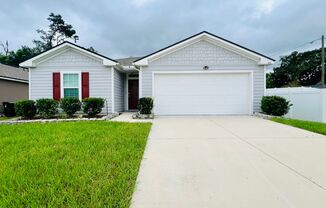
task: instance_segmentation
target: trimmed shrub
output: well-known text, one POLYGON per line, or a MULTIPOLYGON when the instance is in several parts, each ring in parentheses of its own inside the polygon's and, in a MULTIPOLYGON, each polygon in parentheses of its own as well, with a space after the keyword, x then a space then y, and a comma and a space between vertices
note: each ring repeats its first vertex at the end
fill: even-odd
MULTIPOLYGON (((10 102, 3 102, 3 114, 7 117, 12 117, 16 115, 15 110, 15 104, 10 102)), ((0 106, 1 108, 1 103, 0 106)))
POLYGON ((81 110, 81 103, 79 99, 74 97, 68 97, 66 98, 62 98, 60 101, 60 106, 66 114, 70 117, 72 117, 77 111, 81 110))
POLYGON ((42 98, 37 100, 36 101, 36 107, 38 111, 39 115, 40 113, 41 118, 52 118, 57 113, 59 104, 58 105, 58 101, 48 98, 42 98))
POLYGON ((38 112, 42 118, 50 118, 55 117, 53 116, 57 113, 58 105, 58 101, 57 101, 53 99, 43 98, 44 99, 40 99, 36 100, 36 105, 38 112))
POLYGON ((150 97, 143 97, 138 100, 138 104, 137 107, 140 113, 143 114, 151 114, 153 107, 153 99, 150 97))
POLYGON ((27 119, 31 119, 35 116, 36 112, 36 110, 35 101, 31 100, 22 100, 15 103, 15 107, 16 115, 21 116, 23 118, 27 119))
POLYGON ((101 112, 103 107, 104 107, 104 99, 102 98, 90 98, 92 97, 83 99, 83 105, 82 103, 83 112, 87 114, 89 115, 87 116, 93 117, 100 113, 101 112))
POLYGON ((264 96, 261 101, 261 108, 263 112, 269 115, 280 116, 282 116, 286 114, 289 110, 292 105, 291 103, 284 98, 279 96, 264 96))

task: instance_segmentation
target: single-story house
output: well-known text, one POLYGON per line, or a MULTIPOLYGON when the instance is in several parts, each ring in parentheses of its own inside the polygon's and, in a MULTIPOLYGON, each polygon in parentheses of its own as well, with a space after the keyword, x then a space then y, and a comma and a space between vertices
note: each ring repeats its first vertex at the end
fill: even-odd
POLYGON ((154 114, 159 115, 198 115, 241 114, 248 115, 260 110, 260 101, 265 91, 266 82, 265 77, 266 66, 273 63, 273 59, 208 32, 204 31, 141 58, 130 58, 114 60, 105 56, 89 51, 84 48, 69 42, 65 42, 20 64, 23 67, 30 68, 29 79, 30 86, 29 91, 30 99, 47 98, 59 99, 63 97, 74 96, 81 99, 87 97, 101 97, 106 99, 108 112, 119 112, 137 109, 137 100, 141 97, 152 97, 154 101, 154 114))
POLYGON ((14 102, 23 99, 27 99, 28 97, 28 71, 29 70, 10 66, 4 64, 0 64, 0 111, 2 111, 2 103, 5 102, 14 102))

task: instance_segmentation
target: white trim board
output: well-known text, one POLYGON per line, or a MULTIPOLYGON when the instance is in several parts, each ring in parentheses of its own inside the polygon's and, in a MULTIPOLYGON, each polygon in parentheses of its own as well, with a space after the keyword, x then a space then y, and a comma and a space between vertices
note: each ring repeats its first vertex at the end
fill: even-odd
POLYGON ((13 78, 5 77, 0 76, 0 80, 5 80, 17 82, 24 83, 28 84, 30 82, 28 80, 24 81, 26 80, 21 80, 13 78))
POLYGON ((124 108, 127 112, 129 108, 129 104, 128 91, 128 80, 129 74, 125 74, 125 81, 124 79, 125 83, 125 90, 124 94, 125 108, 124 108))
POLYGON ((64 93, 63 78, 64 74, 78 74, 78 88, 79 88, 78 90, 79 100, 82 100, 82 83, 81 78, 82 80, 81 73, 83 72, 77 71, 63 71, 65 72, 60 72, 60 97, 63 98, 64 98, 64 93))

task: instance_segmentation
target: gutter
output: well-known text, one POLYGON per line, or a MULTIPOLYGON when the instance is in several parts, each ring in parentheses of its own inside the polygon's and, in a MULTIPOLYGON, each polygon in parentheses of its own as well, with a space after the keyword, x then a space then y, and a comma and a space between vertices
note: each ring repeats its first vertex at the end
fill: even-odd
POLYGON ((4 76, 0 76, 0 79, 6 80, 19 82, 26 83, 27 83, 28 85, 29 81, 24 79, 15 78, 4 76))

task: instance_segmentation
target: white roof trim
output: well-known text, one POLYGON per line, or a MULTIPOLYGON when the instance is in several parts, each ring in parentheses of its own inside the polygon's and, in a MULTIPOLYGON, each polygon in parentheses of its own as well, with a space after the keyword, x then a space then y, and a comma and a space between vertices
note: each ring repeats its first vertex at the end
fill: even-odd
POLYGON ((118 64, 118 63, 113 60, 110 59, 95 53, 93 53, 81 47, 76 45, 69 42, 65 42, 55 47, 36 56, 19 64, 19 66, 24 67, 36 67, 37 63, 38 65, 37 61, 48 55, 53 54, 54 57, 57 52, 59 53, 62 52, 62 48, 64 50, 68 48, 71 48, 86 54, 89 56, 98 58, 98 59, 102 60, 103 65, 108 66, 114 66, 118 64))
POLYGON ((7 77, 0 76, 0 79, 3 80, 15 81, 16 82, 27 83, 28 85, 29 81, 28 80, 24 80, 18 79, 7 77))
POLYGON ((197 42, 201 40, 209 41, 211 43, 228 50, 236 53, 240 55, 253 60, 257 62, 258 65, 268 65, 274 63, 274 60, 271 59, 250 50, 243 47, 239 46, 234 43, 229 42, 211 34, 207 32, 203 32, 196 35, 169 47, 166 48, 152 54, 135 62, 134 61, 134 65, 139 66, 146 66, 152 61, 156 60, 165 56, 169 54, 177 51, 181 49, 197 42))

